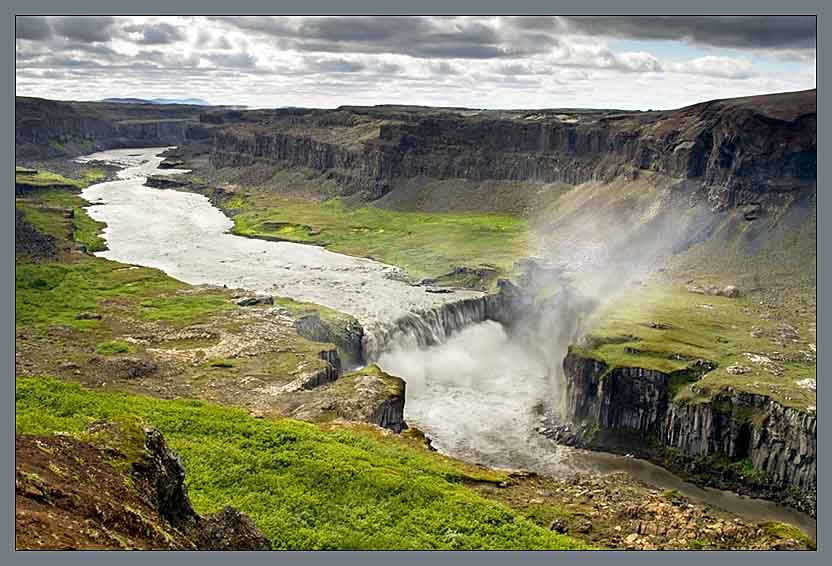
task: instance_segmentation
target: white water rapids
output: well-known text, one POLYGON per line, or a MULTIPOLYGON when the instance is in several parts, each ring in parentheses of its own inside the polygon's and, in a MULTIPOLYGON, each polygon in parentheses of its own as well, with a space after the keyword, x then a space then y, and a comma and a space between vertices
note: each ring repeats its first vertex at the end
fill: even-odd
MULTIPOLYGON (((203 196, 175 190, 150 188, 144 185, 148 174, 177 174, 180 170, 158 170, 162 148, 110 150, 79 158, 84 161, 101 160, 123 165, 117 180, 89 186, 81 195, 93 204, 87 210, 93 219, 107 223, 104 234, 109 249, 96 255, 117 261, 161 269, 171 276, 191 284, 223 285, 316 303, 350 314, 367 326, 396 320, 408 313, 482 295, 474 292, 434 294, 396 279, 400 269, 371 260, 334 253, 316 246, 249 239, 228 233, 234 223, 203 196)), ((551 476, 576 471, 626 471, 645 482, 715 504, 751 519, 776 519, 796 524, 814 536, 814 521, 807 516, 769 502, 744 498, 731 493, 700 489, 645 461, 560 447, 536 432, 536 404, 552 393, 543 362, 522 344, 511 340, 496 322, 479 322, 460 331, 441 344, 426 348, 405 340, 377 360, 385 370, 407 381, 405 412, 408 423, 425 431, 439 450, 456 457, 501 468, 526 469, 551 476)))

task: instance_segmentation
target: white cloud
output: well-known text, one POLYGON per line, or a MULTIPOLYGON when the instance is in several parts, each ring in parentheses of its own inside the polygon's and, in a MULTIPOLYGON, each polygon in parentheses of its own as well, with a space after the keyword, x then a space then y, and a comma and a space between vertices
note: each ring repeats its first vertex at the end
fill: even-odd
POLYGON ((716 48, 698 49, 698 55, 686 61, 667 60, 647 50, 618 49, 601 36, 566 34, 558 21, 544 18, 468 18, 326 19, 251 18, 243 20, 193 17, 105 18, 106 30, 98 30, 84 21, 25 20, 16 44, 17 94, 78 99, 113 96, 173 97, 196 96, 221 103, 266 106, 294 105, 332 107, 344 104, 405 103, 499 108, 578 106, 630 108, 669 108, 715 98, 815 87, 814 58, 806 58, 806 50, 761 49, 743 57, 716 48), (402 45, 406 38, 427 40, 421 45, 402 45))
POLYGON ((685 73, 713 77, 736 79, 745 79, 754 76, 753 68, 751 61, 747 59, 737 59, 728 57, 710 56, 704 56, 695 59, 680 63, 672 63, 667 65, 667 70, 672 72, 685 73))

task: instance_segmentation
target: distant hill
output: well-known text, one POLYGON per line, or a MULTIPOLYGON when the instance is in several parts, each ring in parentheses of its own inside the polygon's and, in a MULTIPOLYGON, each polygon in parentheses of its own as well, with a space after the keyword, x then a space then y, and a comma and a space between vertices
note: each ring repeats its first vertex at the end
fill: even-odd
POLYGON ((102 102, 132 104, 168 104, 191 105, 210 106, 210 103, 202 99, 195 98, 179 99, 174 99, 158 98, 152 99, 130 98, 105 98, 102 102))

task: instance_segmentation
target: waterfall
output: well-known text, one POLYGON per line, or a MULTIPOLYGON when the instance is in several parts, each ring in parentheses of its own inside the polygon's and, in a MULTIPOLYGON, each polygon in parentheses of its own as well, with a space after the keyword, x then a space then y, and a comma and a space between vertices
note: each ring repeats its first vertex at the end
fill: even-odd
POLYGON ((450 302, 431 309, 410 312, 391 323, 377 323, 364 329, 363 344, 363 351, 366 363, 376 362, 381 354, 397 345, 415 345, 421 347, 433 346, 444 342, 455 332, 473 324, 489 320, 489 315, 498 299, 494 295, 464 299, 456 302, 450 302))

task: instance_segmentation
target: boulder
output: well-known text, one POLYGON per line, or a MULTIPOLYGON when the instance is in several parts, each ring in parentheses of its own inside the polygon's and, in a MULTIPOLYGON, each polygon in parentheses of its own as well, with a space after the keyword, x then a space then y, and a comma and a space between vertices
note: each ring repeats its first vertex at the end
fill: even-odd
POLYGON ((207 517, 204 521, 202 536, 203 543, 200 547, 206 550, 271 550, 271 544, 248 516, 229 506, 225 506, 220 512, 207 517))
POLYGON ((270 305, 274 305, 274 298, 271 296, 246 296, 240 298, 235 301, 238 306, 247 306, 270 305))

